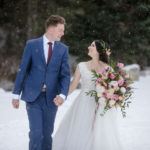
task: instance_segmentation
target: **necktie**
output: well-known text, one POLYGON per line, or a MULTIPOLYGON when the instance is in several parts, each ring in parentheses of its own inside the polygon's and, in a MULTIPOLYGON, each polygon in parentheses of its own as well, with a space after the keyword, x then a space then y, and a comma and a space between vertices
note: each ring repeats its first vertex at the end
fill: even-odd
POLYGON ((50 42, 48 42, 49 46, 48 56, 47 60, 47 64, 48 66, 52 53, 52 43, 50 42))

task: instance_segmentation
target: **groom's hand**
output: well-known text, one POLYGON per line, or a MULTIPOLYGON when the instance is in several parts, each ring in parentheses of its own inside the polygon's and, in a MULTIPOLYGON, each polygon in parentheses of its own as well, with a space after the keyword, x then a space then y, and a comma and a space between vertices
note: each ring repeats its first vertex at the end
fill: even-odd
POLYGON ((54 99, 54 104, 55 102, 56 106, 61 106, 64 102, 63 98, 61 98, 58 94, 54 99))
POLYGON ((15 99, 12 99, 12 104, 14 108, 18 109, 19 107, 19 100, 15 99))

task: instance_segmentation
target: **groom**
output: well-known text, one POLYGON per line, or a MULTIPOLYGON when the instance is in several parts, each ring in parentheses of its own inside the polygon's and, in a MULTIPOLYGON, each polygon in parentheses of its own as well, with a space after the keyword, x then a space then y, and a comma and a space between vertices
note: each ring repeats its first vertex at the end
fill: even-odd
POLYGON ((54 126, 54 122, 57 109, 57 105, 58 106, 62 105, 67 95, 69 87, 70 81, 70 71, 68 61, 68 47, 60 42, 61 38, 64 34, 64 30, 65 20, 63 17, 56 15, 52 15, 47 19, 46 24, 46 33, 42 37, 35 39, 27 41, 24 51, 20 67, 17 75, 13 92, 13 96, 12 103, 14 108, 19 108, 19 97, 21 93, 21 99, 26 102, 26 107, 29 121, 29 125, 30 129, 29 136, 30 140, 29 145, 29 150, 51 150, 52 146, 52 139, 51 135, 53 131, 54 126))

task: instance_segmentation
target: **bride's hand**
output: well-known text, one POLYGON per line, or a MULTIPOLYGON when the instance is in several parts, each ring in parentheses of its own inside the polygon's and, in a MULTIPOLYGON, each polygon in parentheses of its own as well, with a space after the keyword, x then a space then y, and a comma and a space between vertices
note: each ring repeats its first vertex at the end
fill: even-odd
POLYGON ((54 104, 55 102, 56 106, 61 106, 64 102, 64 101, 58 94, 54 99, 54 104))

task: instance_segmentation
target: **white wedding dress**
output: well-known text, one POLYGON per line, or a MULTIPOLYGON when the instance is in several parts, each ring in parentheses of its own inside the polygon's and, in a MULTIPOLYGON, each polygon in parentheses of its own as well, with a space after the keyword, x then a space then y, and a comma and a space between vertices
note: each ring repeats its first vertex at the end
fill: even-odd
POLYGON ((87 92, 96 88, 95 87, 93 80, 92 82, 92 73, 88 68, 85 62, 81 62, 80 64, 79 62, 79 66, 81 77, 81 91, 80 93, 74 101, 67 112, 66 113, 60 124, 58 129, 55 134, 53 138, 52 150, 121 150, 118 142, 117 133, 115 120, 116 116, 116 110, 114 109, 109 112, 103 117, 99 115, 102 110, 102 106, 101 104, 98 110, 96 115, 95 113, 96 105, 94 98, 86 95, 86 91, 87 92))
POLYGON ((93 143, 92 150, 122 150, 122 148, 120 142, 118 130, 117 115, 117 109, 115 108, 113 108, 107 111, 104 115, 105 116, 101 116, 99 115, 103 113, 103 109, 105 105, 105 102, 102 102, 99 106, 98 111, 97 111, 94 125, 93 138, 93 143))
POLYGON ((79 66, 81 77, 81 91, 70 107, 59 126, 59 127, 55 134, 53 138, 52 150, 91 150, 92 140, 92 126, 96 104, 94 99, 89 96, 87 96, 85 92, 87 92, 91 90, 93 90, 94 86, 93 82, 91 81, 92 77, 92 72, 88 71, 85 65, 87 65, 85 63, 81 62, 80 64, 79 62, 79 66))

